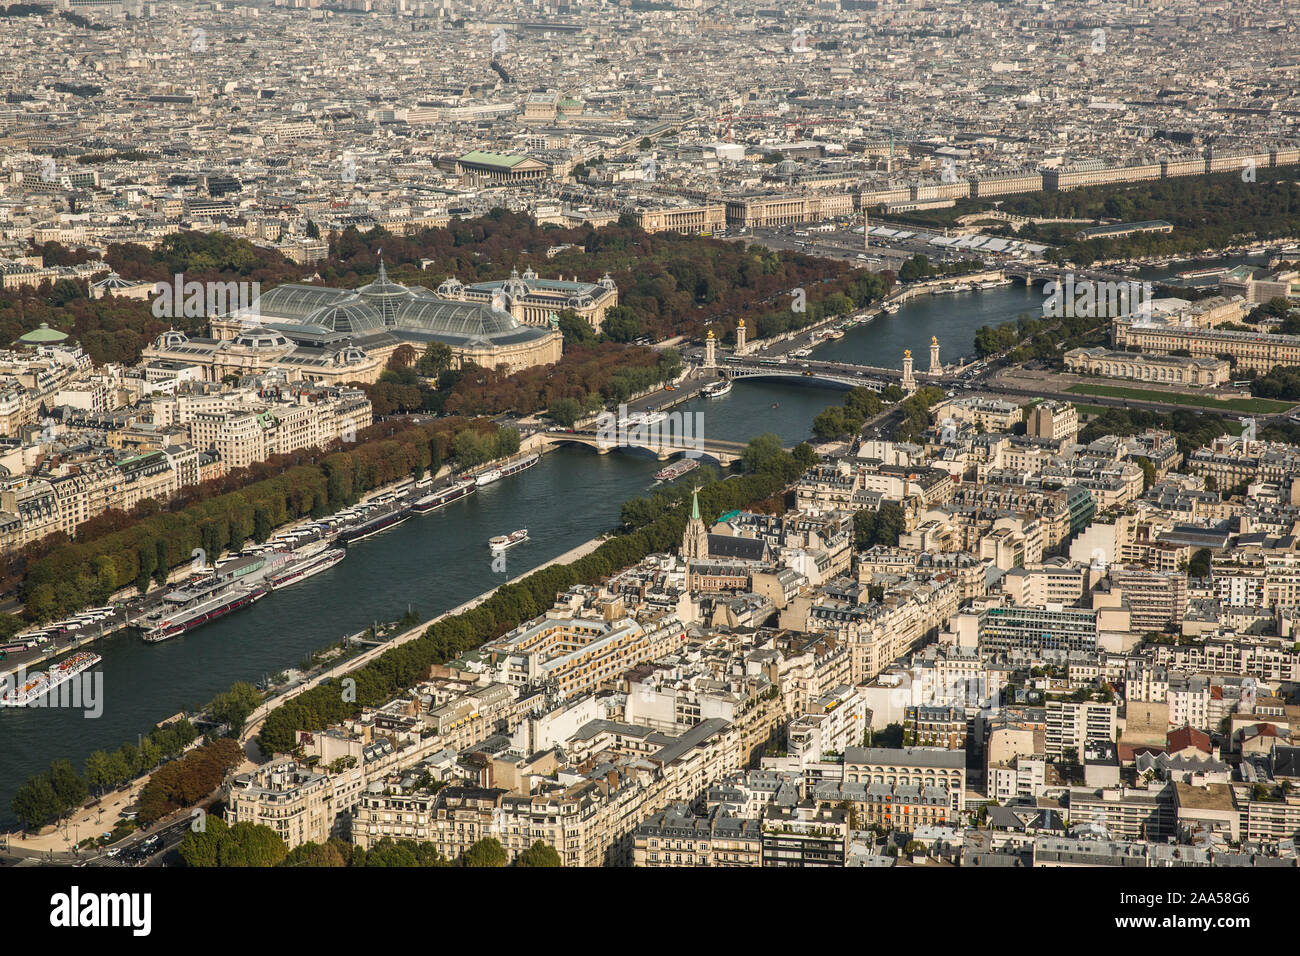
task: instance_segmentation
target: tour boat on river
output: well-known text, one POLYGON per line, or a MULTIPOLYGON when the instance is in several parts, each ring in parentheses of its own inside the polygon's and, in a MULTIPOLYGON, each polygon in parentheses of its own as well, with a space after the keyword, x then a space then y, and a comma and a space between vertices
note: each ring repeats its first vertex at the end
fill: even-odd
POLYGON ((495 536, 489 539, 489 546, 494 551, 502 551, 514 546, 528 539, 528 533, 526 529, 520 529, 508 535, 503 535, 495 536))
POLYGON ((26 707, 36 702, 43 696, 53 693, 55 689, 101 661, 102 657, 97 654, 83 651, 76 653, 44 672, 36 672, 25 676, 22 686, 10 686, 0 698, 0 706, 17 707, 26 707))
POLYGON ((659 481, 671 481, 684 475, 698 467, 700 463, 694 459, 685 458, 677 461, 656 473, 654 477, 659 481))

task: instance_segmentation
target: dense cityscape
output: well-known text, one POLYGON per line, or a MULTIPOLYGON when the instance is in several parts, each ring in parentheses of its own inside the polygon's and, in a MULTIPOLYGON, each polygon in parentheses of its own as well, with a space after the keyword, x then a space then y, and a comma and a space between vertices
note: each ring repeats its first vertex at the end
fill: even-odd
MULTIPOLYGON (((219 868, 789 867, 1034 870, 1212 871, 1235 880, 1300 863, 1300 492, 1300 44, 1294 4, 1168 0, 805 0, 769 5, 741 0, 280 0, 248 3, 37 0, 0 8, 0 872, 54 874, 51 927, 150 927, 57 875, 83 866, 118 881, 219 868)), ((1249 929, 1248 901, 1218 875, 1203 906, 1139 880, 1133 895, 1091 887, 1104 926, 1249 929)))

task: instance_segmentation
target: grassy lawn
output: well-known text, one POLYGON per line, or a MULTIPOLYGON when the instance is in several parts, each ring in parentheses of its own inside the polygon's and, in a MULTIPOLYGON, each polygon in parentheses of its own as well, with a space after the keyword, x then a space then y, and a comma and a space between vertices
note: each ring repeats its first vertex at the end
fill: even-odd
POLYGON ((1075 407, 1079 414, 1091 416, 1099 416, 1105 413, 1109 408, 1102 406, 1076 403, 1075 407))
POLYGON ((1072 393, 1147 401, 1151 401, 1228 411, 1265 414, 1283 412, 1293 407, 1293 403, 1268 399, 1250 398, 1218 399, 1208 396, 1115 386, 1086 384, 1077 384, 1066 390, 1072 393))

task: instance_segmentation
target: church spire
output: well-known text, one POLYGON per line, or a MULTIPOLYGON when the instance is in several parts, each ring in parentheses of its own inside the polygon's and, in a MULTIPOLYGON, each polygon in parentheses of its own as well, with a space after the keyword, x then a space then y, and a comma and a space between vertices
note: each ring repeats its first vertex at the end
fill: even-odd
POLYGON ((684 532, 681 551, 682 557, 686 560, 689 572, 689 564, 691 560, 702 560, 708 558, 708 531, 701 518, 698 500, 698 485, 693 491, 691 515, 684 532))

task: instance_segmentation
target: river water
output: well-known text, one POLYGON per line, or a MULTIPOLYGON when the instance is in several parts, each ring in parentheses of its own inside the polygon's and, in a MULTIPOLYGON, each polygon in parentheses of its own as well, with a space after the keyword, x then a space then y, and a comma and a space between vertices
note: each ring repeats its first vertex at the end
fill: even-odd
MULTIPOLYGON (((298 665, 307 655, 373 623, 398 618, 411 606, 426 620, 539 565, 617 525, 620 503, 650 489, 661 463, 630 451, 601 455, 583 448, 562 447, 522 474, 503 480, 429 515, 416 515, 398 527, 352 546, 341 564, 215 623, 159 644, 145 644, 138 636, 122 633, 93 647, 105 660, 93 670, 103 675, 102 715, 92 720, 73 709, 0 709, 0 827, 15 823, 10 804, 18 784, 56 759, 70 759, 79 770, 90 751, 117 747, 182 709, 195 710, 237 680, 253 681, 298 665), (486 539, 525 526, 531 539, 507 552, 505 575, 493 572, 486 539)), ((928 367, 930 336, 938 336, 945 363, 972 352, 977 327, 1040 312, 1042 292, 1015 285, 994 290, 920 298, 817 349, 818 358, 900 368, 904 348, 911 348, 919 371, 928 367)), ((789 445, 809 437, 813 416, 841 400, 839 391, 805 385, 741 380, 723 399, 695 399, 676 410, 700 413, 705 437, 741 441, 771 431, 789 445)))

